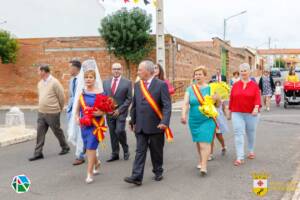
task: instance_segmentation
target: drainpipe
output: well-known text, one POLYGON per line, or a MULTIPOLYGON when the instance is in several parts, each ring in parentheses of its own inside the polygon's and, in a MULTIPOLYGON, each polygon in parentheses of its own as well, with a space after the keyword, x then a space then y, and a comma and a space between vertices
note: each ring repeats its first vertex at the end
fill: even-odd
POLYGON ((173 72, 172 77, 172 83, 174 86, 175 76, 175 71, 176 61, 177 45, 176 38, 174 37, 172 37, 172 74, 173 72))

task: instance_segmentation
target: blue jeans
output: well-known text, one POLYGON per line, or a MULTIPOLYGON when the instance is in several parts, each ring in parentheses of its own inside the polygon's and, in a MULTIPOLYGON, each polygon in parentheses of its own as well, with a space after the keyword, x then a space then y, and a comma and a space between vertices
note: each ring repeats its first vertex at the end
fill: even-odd
POLYGON ((235 143, 237 158, 239 160, 243 160, 244 158, 244 136, 246 132, 248 144, 248 150, 250 153, 254 153, 254 149, 256 133, 256 129, 258 122, 258 116, 255 116, 250 113, 245 113, 233 112, 232 115, 232 120, 233 128, 235 139, 235 143))
POLYGON ((80 160, 84 160, 85 158, 85 153, 83 152, 81 152, 79 156, 76 156, 76 159, 80 160))
MULTIPOLYGON (((85 150, 82 146, 82 141, 79 145, 78 141, 76 145, 75 155, 77 160, 84 160, 85 158, 85 150)), ((66 115, 68 123, 69 123, 70 119, 71 121, 72 110, 68 111, 70 112, 66 112, 66 115)), ((81 139, 81 135, 80 135, 78 139, 81 139)), ((79 128, 78 131, 80 131, 79 128)))

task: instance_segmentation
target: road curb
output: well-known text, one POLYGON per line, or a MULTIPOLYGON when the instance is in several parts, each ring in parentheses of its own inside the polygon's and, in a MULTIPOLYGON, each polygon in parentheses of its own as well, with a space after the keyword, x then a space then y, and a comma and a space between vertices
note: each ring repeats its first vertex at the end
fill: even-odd
POLYGON ((38 106, 28 106, 16 105, 14 106, 0 106, 0 110, 7 110, 7 111, 11 109, 13 107, 17 107, 21 109, 22 110, 32 110, 30 111, 34 110, 37 110, 38 108, 38 106))
POLYGON ((25 128, 24 133, 18 134, 13 134, 9 133, 9 132, 5 134, 5 133, 1 136, 0 141, 0 147, 2 147, 7 146, 24 142, 35 139, 36 137, 36 130, 32 129, 26 129, 25 128))
POLYGON ((281 199, 282 200, 299 200, 300 198, 300 162, 299 162, 296 172, 293 177, 291 181, 292 182, 298 183, 296 189, 294 193, 290 192, 287 191, 281 199))

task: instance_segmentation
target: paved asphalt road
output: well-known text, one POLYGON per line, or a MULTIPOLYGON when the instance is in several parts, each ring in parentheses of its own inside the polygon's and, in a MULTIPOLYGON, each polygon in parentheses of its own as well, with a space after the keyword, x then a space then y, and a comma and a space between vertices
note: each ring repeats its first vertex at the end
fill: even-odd
MULTIPOLYGON (((300 139, 300 107, 286 109, 273 107, 271 112, 263 112, 258 129, 256 150, 257 158, 251 161, 247 160, 245 165, 238 167, 233 167, 233 161, 235 157, 234 148, 234 140, 232 132, 224 136, 228 147, 228 154, 222 158, 220 154, 220 144, 216 148, 216 160, 209 162, 209 175, 203 179, 196 170, 197 158, 196 150, 187 127, 180 124, 180 113, 174 112, 172 118, 172 126, 175 136, 175 143, 165 145, 164 181, 158 182, 152 181, 150 155, 147 159, 144 181, 142 187, 136 187, 123 182, 124 177, 130 175, 134 156, 135 138, 133 134, 128 132, 131 157, 129 161, 122 160, 111 163, 104 162, 110 155, 110 144, 106 150, 101 150, 100 154, 103 165, 101 174, 95 178, 95 183, 88 185, 84 183, 86 164, 74 168, 71 164, 74 158, 74 147, 72 152, 64 156, 56 155, 60 150, 58 143, 51 132, 48 133, 44 150, 45 159, 33 162, 27 160, 32 154, 35 141, 28 142, 0 148, 0 200, 12 200, 16 199, 29 200, 73 200, 77 199, 141 200, 148 199, 173 200, 177 199, 184 200, 219 200, 280 199, 285 192, 272 190, 263 198, 259 198, 252 193, 252 187, 253 183, 251 173, 256 172, 267 172, 270 176, 268 180, 270 184, 288 182, 295 172, 300 159, 299 149, 300 139), (10 185, 13 175, 26 174, 31 180, 32 184, 30 192, 23 194, 15 194, 10 185)), ((27 125, 35 126, 36 112, 25 111, 27 125)), ((0 124, 4 123, 4 112, 0 111, 0 124)), ((66 127, 65 120, 62 119, 64 130, 66 127)))

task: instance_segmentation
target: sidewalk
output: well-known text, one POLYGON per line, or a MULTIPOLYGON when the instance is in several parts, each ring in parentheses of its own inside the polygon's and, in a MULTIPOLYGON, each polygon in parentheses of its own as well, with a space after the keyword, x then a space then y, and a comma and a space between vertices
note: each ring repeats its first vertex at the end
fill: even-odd
POLYGON ((182 109, 183 104, 183 100, 179 100, 181 101, 178 101, 172 104, 172 111, 175 112, 180 112, 182 109))
MULTIPOLYGON (((17 107, 21 109, 22 110, 37 110, 38 108, 38 106, 36 105, 14 105, 17 107)), ((178 101, 172 104, 172 110, 175 111, 181 111, 182 106, 183 104, 183 100, 179 100, 181 101, 178 101)), ((4 105, 6 106, 0 106, 0 110, 7 110, 7 111, 12 107, 14 106, 10 106, 4 105)))
MULTIPOLYGON (((36 137, 36 130, 25 128, 27 129, 11 128, 0 127, 0 148, 4 146, 6 146, 23 142, 37 138, 36 137)), ((172 111, 175 112, 180 112, 182 107, 183 101, 178 101, 172 104, 172 111)), ((28 110, 32 111, 38 109, 38 106, 26 106, 22 105, 20 106, 16 106, 18 107, 22 110, 28 110)), ((7 113, 12 106, 0 106, 0 110, 7 111, 7 113)), ((128 119, 126 120, 129 120, 129 116, 128 119)))
POLYGON ((281 200, 299 200, 300 198, 300 162, 299 162, 297 170, 293 177, 291 181, 293 183, 297 183, 297 185, 294 192, 287 191, 283 197, 282 196, 281 200))
POLYGON ((16 105, 12 106, 4 105, 5 106, 0 106, 0 110, 7 110, 7 112, 10 108, 15 107, 17 107, 21 109, 22 110, 37 110, 38 108, 38 106, 36 105, 16 105))
POLYGON ((0 127, 0 148, 4 146, 6 146, 19 143, 24 142, 35 139, 36 137, 36 129, 17 127, 10 127, 8 128, 4 127, 0 127))

